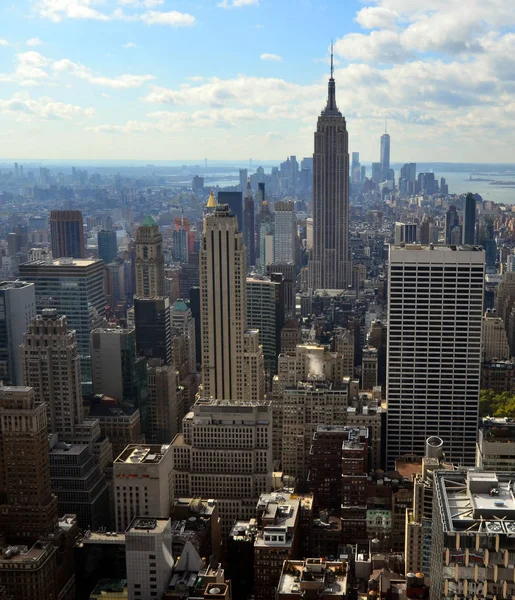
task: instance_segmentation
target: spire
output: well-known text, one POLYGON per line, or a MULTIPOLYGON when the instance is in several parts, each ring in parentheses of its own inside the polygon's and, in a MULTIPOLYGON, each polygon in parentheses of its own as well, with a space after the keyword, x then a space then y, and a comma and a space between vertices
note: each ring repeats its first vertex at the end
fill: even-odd
POLYGON ((385 134, 387 134, 387 119, 385 119, 385 134))
POLYGON ((341 114, 337 107, 336 102, 336 93, 334 75, 334 45, 331 41, 330 71, 330 76, 328 84, 328 98, 326 108, 322 111, 322 115, 325 116, 331 115, 332 116, 341 116, 341 114))
POLYGON ((218 205, 217 204, 214 194, 213 189, 211 189, 209 197, 207 204, 207 208, 214 208, 218 205))
POLYGON ((252 197, 252 193, 251 182, 250 177, 248 177, 247 184, 246 193, 246 197, 252 197))

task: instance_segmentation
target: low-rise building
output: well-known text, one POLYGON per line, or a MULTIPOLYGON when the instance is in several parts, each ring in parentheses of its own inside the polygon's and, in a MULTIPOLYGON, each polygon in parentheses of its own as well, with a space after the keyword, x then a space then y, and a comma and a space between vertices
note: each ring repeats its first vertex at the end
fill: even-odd
POLYGON ((347 566, 346 562, 328 561, 322 558, 308 558, 304 560, 286 560, 285 559, 277 588, 276 600, 293 600, 297 598, 316 598, 321 600, 340 599, 346 599, 348 594, 347 573, 347 566))

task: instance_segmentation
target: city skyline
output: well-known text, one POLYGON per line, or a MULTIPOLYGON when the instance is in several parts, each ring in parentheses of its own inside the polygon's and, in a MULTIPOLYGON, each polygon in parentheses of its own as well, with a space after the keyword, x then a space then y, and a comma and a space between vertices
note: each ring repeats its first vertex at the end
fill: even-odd
POLYGON ((379 160, 376 140, 386 119, 395 145, 392 159, 423 161, 436 157, 450 162, 459 153, 460 161, 508 161, 511 156, 509 134, 515 114, 509 101, 512 85, 515 11, 498 0, 472 0, 464 18, 457 4, 428 0, 422 4, 387 0, 315 3, 301 2, 293 11, 286 4, 261 0, 199 0, 195 3, 165 0, 71 0, 23 0, 3 10, 4 32, 0 41, 0 80, 5 91, 0 98, 0 120, 9 156, 24 160, 48 158, 163 160, 200 158, 199 153, 219 160, 237 156, 273 156, 275 160, 296 150, 297 155, 309 155, 314 122, 327 77, 329 39, 334 36, 336 60, 335 80, 345 92, 338 104, 348 120, 351 149, 359 150, 364 162, 379 160), (327 27, 328 16, 339 26, 327 27))

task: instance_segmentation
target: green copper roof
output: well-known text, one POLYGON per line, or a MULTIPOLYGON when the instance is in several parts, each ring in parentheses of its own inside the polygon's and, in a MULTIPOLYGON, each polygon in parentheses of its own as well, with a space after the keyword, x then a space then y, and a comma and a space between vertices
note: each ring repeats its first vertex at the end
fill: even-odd
POLYGON ((141 226, 148 227, 152 227, 157 226, 157 224, 155 220, 150 215, 146 215, 141 224, 141 226))
POLYGON ((182 312, 188 310, 188 308, 184 301, 180 300, 177 300, 174 305, 174 310, 182 312))

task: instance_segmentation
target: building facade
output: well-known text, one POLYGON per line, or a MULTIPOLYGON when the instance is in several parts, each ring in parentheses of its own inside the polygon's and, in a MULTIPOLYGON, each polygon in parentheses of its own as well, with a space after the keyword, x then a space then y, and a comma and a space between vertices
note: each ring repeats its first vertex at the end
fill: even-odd
POLYGON ((480 383, 481 365, 484 253, 480 248, 471 247, 391 246, 389 258, 389 274, 387 394, 388 408, 387 457, 388 465, 393 466, 396 459, 406 454, 424 455, 426 438, 437 435, 446 441, 445 455, 455 464, 474 465, 480 383))
POLYGON ((82 212, 77 210, 52 210, 50 214, 50 231, 52 256, 56 259, 63 257, 80 258, 85 258, 85 248, 82 212))
POLYGON ((144 444, 142 445, 129 445, 115 460, 113 464, 113 470, 115 505, 115 516, 116 530, 122 532, 126 530, 134 518, 154 516, 165 517, 170 516, 171 496, 171 485, 172 453, 169 445, 156 445, 144 444))
POLYGON ((227 536, 234 520, 240 518, 249 518, 254 515, 255 506, 260 494, 271 490, 272 478, 272 424, 270 403, 265 401, 258 403, 235 402, 199 399, 183 420, 182 433, 177 435, 172 443, 173 463, 172 481, 174 497, 188 496, 214 498, 218 502, 223 533, 227 536))
POLYGON ((45 404, 37 400, 33 389, 29 387, 13 387, 0 385, 0 451, 2 458, 0 469, 0 530, 12 541, 32 542, 52 532, 57 525, 57 499, 51 492, 50 467, 48 451, 47 417, 45 404))
POLYGON ((14 282, 0 282, 0 381, 7 385, 22 385, 23 378, 19 348, 23 341, 23 335, 29 328, 30 322, 36 315, 36 306, 35 285, 19 281, 14 282))
POLYGON ((104 325, 106 301, 104 287, 104 266, 102 261, 98 260, 74 259, 62 258, 36 261, 20 265, 20 276, 23 280, 34 284, 36 295, 36 310, 39 315, 44 308, 56 308, 59 315, 65 315, 70 328, 76 330, 78 349, 81 356, 82 376, 87 381, 91 381, 90 362, 90 339, 91 331, 104 325))
POLYGON ((142 222, 136 233, 136 239, 135 250, 136 254, 135 265, 136 287, 136 296, 142 298, 150 298, 164 296, 164 267, 163 240, 157 223, 148 215, 142 222))

